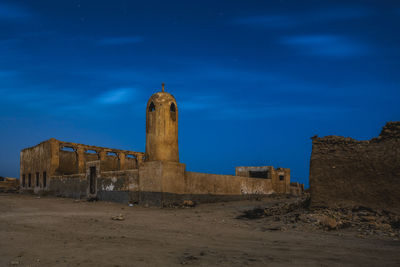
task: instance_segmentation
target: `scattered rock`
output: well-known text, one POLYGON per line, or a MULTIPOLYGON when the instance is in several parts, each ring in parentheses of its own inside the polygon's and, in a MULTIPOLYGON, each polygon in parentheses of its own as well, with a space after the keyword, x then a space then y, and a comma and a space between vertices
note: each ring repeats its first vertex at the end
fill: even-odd
POLYGON ((254 209, 245 211, 240 215, 235 218, 240 219, 265 219, 268 226, 259 228, 262 232, 279 230, 284 231, 295 228, 298 229, 327 230, 332 231, 347 228, 352 228, 359 232, 359 237, 363 238, 374 235, 383 238, 400 238, 400 216, 384 210, 374 210, 368 207, 360 206, 341 208, 316 207, 310 208, 307 204, 307 196, 304 198, 291 202, 282 203, 278 202, 267 207, 262 208, 258 207, 254 209))
POLYGON ((18 265, 21 263, 19 261, 15 260, 14 260, 9 263, 12 265, 18 265))
POLYGON ((334 218, 329 216, 323 215, 320 220, 319 222, 322 226, 328 230, 334 230, 338 228, 338 223, 334 218))
POLYGON ((198 258, 192 255, 185 255, 185 256, 181 258, 180 264, 184 265, 193 263, 193 262, 198 260, 198 258))
POLYGON ((119 216, 114 216, 110 218, 113 220, 121 221, 125 220, 125 218, 122 214, 117 215, 119 216))
POLYGON ((191 200, 184 200, 183 202, 183 206, 190 207, 194 207, 195 206, 195 202, 194 202, 191 200))

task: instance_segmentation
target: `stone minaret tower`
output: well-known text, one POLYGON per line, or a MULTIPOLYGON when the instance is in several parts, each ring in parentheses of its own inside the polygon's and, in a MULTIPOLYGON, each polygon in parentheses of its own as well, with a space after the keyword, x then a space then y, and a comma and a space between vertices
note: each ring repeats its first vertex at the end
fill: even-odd
POLYGON ((162 91, 156 93, 151 96, 147 104, 146 115, 146 142, 145 161, 179 162, 178 139, 178 109, 175 98, 170 94, 164 91, 164 82, 162 85, 162 91))

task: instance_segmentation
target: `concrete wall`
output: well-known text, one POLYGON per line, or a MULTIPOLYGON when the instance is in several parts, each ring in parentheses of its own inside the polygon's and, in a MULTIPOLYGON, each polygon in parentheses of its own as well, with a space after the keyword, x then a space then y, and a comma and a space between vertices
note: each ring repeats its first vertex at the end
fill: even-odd
POLYGON ((278 168, 276 169, 272 166, 241 166, 235 168, 235 172, 236 176, 249 177, 260 177, 257 179, 266 179, 271 181, 272 188, 276 193, 285 194, 290 194, 290 169, 286 168, 278 168), (261 174, 266 175, 267 173, 266 177, 261 177, 260 173, 261 174))
POLYGON ((243 177, 228 175, 221 175, 192 172, 186 172, 184 164, 172 162, 150 161, 152 162, 146 162, 139 167, 139 179, 140 201, 143 204, 156 205, 161 206, 173 203, 181 203, 183 200, 188 199, 200 202, 210 202, 232 200, 238 200, 248 198, 251 196, 270 194, 274 192, 272 188, 272 179, 263 179, 243 177))
POLYGON ((202 194, 225 195, 235 195, 258 194, 269 194, 273 193, 271 179, 264 179, 243 177, 228 175, 220 175, 203 173, 191 172, 185 172, 185 192, 188 194, 202 194))
POLYGON ((97 196, 99 200, 119 202, 125 203, 130 202, 139 202, 139 174, 138 170, 127 170, 123 171, 113 171, 101 172, 97 182, 97 196))
POLYGON ((53 176, 47 193, 62 197, 81 198, 95 198, 99 200, 119 202, 125 203, 132 202, 139 202, 139 175, 138 170, 126 170, 124 171, 108 171, 104 172, 98 171, 96 186, 97 189, 95 194, 89 196, 88 187, 88 174, 78 174, 58 176, 53 176))
POLYGON ((85 198, 86 196, 87 185, 86 174, 72 174, 74 175, 55 176, 51 177, 51 181, 48 188, 48 191, 42 193, 54 195, 62 197, 78 198, 85 198))
POLYGON ((185 165, 180 163, 174 162, 150 161, 142 164, 139 169, 140 202, 143 204, 162 206, 169 202, 174 202, 177 198, 177 202, 185 192, 185 165))
POLYGON ((310 164, 310 182, 311 204, 315 206, 358 205, 362 205, 371 207, 392 209, 400 207, 400 122, 391 122, 386 124, 378 138, 374 138, 368 141, 359 141, 349 138, 334 136, 329 136, 322 138, 314 137, 312 143, 312 152, 310 164))

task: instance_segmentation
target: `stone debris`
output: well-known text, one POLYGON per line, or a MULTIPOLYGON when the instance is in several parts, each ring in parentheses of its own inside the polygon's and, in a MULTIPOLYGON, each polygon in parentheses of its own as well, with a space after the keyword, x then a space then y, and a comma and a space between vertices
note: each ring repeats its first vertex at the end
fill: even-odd
POLYGON ((258 208, 251 210, 244 211, 243 214, 237 217, 239 219, 258 219, 265 218, 269 224, 262 228, 263 231, 269 230, 270 231, 282 230, 286 228, 308 229, 315 230, 333 231, 341 229, 350 228, 357 231, 357 236, 363 238, 370 236, 388 237, 396 240, 400 239, 400 216, 385 210, 375 210, 367 207, 357 206, 346 208, 329 208, 325 207, 311 208, 308 207, 309 200, 307 197, 288 203, 277 203, 265 208, 258 208))
POLYGON ((188 253, 184 253, 184 255, 185 256, 181 257, 180 262, 181 265, 190 265, 199 260, 199 258, 195 256, 188 253))
POLYGON ((183 206, 190 207, 194 207, 196 205, 195 202, 194 202, 190 200, 184 200, 183 202, 183 206))
POLYGON ((125 217, 121 214, 117 215, 119 216, 115 216, 111 217, 112 220, 121 221, 125 220, 125 217))

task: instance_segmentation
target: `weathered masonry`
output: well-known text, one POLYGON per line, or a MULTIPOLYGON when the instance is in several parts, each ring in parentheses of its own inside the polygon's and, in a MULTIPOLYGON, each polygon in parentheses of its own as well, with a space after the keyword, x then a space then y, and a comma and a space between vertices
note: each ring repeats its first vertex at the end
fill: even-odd
POLYGON ((290 187, 290 170, 281 168, 275 169, 271 167, 236 167, 236 175, 221 175, 191 172, 186 171, 186 165, 179 162, 178 139, 178 106, 174 97, 171 94, 164 92, 164 85, 161 91, 151 96, 146 106, 146 153, 99 147, 60 141, 55 139, 48 140, 34 147, 23 149, 21 153, 21 190, 36 193, 44 193, 77 198, 93 198, 101 200, 147 204, 163 206, 189 199, 194 201, 205 202, 236 200, 274 193, 288 194, 292 192, 302 193, 290 187))
POLYGON ((283 193, 290 192, 290 169, 286 168, 278 168, 276 169, 272 166, 258 166, 256 167, 236 167, 236 173, 235 171, 236 176, 248 177, 253 178, 265 179, 269 180, 271 186, 275 192, 281 192, 283 193))
POLYGON ((358 141, 351 138, 347 138, 338 136, 329 136, 322 138, 314 137, 312 143, 313 145, 310 166, 310 181, 311 203, 315 206, 338 206, 359 205, 382 209, 400 209, 400 122, 388 122, 381 131, 379 137, 364 141, 358 141))
POLYGON ((20 185, 23 190, 30 191, 37 193, 48 192, 54 193, 57 195, 73 197, 83 197, 86 193, 86 183, 91 181, 86 179, 85 172, 93 161, 102 166, 102 172, 119 172, 127 170, 137 170, 144 157, 144 153, 139 152, 99 147, 60 141, 53 138, 45 141, 34 147, 23 149, 20 156, 20 171, 21 175, 20 180, 20 185))

